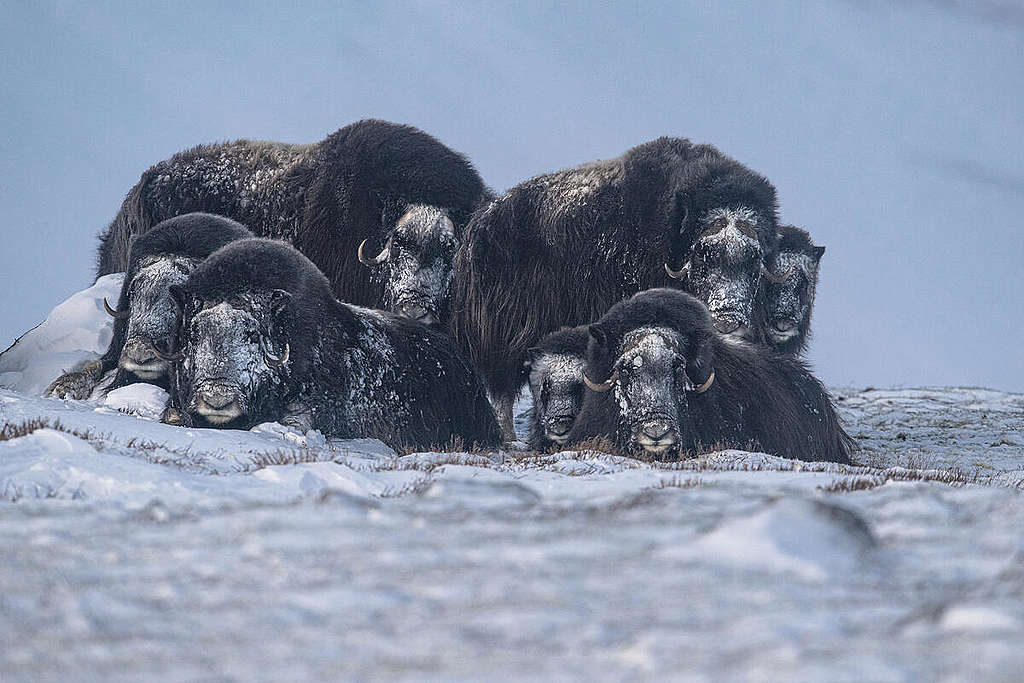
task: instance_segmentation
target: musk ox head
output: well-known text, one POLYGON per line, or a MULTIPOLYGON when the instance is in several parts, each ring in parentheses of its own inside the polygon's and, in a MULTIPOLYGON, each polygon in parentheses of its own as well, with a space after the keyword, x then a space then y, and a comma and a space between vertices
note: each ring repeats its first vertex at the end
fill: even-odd
POLYGON ((779 251, 770 269, 774 277, 769 281, 767 289, 768 315, 768 340, 773 346, 782 350, 798 350, 803 344, 809 327, 821 259, 826 247, 813 245, 806 233, 796 228, 785 226, 790 232, 782 232, 779 251))
POLYGON ((392 312, 428 324, 444 322, 447 318, 455 252, 458 246, 454 224, 444 210, 429 205, 412 205, 399 220, 379 253, 372 255, 368 254, 369 240, 364 241, 359 248, 359 260, 366 265, 378 269, 384 284, 385 307, 392 312))
POLYGON ((630 450, 660 458, 675 455, 694 440, 694 428, 689 409, 690 396, 705 392, 714 382, 714 371, 710 360, 711 346, 707 333, 686 335, 670 327, 644 326, 616 335, 601 323, 589 326, 593 341, 591 354, 599 359, 595 365, 610 367, 610 376, 602 378, 584 377, 588 389, 597 392, 611 392, 617 409, 617 439, 630 450))
POLYGON ((178 379, 180 408, 189 415, 194 424, 218 427, 245 428, 281 416, 290 368, 291 347, 287 338, 287 318, 290 295, 282 290, 255 290, 224 300, 205 301, 182 287, 174 287, 171 291, 182 311, 178 379))
POLYGON ((714 326, 719 332, 746 339, 755 339, 759 334, 755 321, 762 276, 765 271, 763 260, 765 251, 759 237, 765 218, 751 208, 714 208, 700 218, 701 229, 692 249, 689 261, 678 272, 665 265, 669 275, 684 282, 686 288, 706 305, 712 316, 714 326))
POLYGON ((169 367, 167 358, 174 346, 178 320, 178 310, 170 293, 170 287, 183 283, 199 263, 199 259, 177 256, 163 255, 146 257, 140 261, 134 275, 124 288, 127 310, 113 311, 105 301, 107 312, 116 318, 127 319, 125 342, 118 363, 120 369, 144 381, 158 380, 166 375, 169 367))
POLYGON ((538 346, 529 350, 525 366, 533 402, 533 417, 531 439, 532 445, 537 448, 552 444, 560 445, 568 441, 570 431, 583 404, 585 357, 588 338, 587 327, 556 331, 549 335, 538 346))

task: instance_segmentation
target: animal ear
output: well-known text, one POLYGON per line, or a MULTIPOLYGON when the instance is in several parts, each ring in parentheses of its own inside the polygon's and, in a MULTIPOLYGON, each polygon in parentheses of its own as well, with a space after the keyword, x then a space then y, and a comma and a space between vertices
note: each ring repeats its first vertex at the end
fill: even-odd
POLYGON ((814 256, 815 260, 820 260, 823 255, 825 251, 825 246, 817 246, 813 248, 814 256))
POLYGON ((286 309, 287 305, 291 298, 290 292, 280 289, 275 289, 271 291, 270 300, 271 311, 274 316, 278 316, 286 309))
POLYGON ((589 324, 588 331, 590 335, 601 347, 605 347, 607 344, 607 336, 605 331, 599 323, 589 324))
POLYGON ((694 351, 687 363, 686 370, 687 377, 695 387, 700 387, 706 383, 714 369, 712 339, 711 335, 702 335, 694 339, 692 347, 694 351))

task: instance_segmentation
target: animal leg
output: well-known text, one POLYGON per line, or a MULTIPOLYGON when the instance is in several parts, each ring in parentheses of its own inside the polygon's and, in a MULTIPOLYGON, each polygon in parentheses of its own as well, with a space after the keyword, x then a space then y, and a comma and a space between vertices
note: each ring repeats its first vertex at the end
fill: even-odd
POLYGON ((493 404, 505 442, 513 442, 517 440, 514 423, 513 409, 515 398, 510 396, 508 397, 503 396, 494 398, 493 404))
POLYGON ((192 422, 191 417, 186 413, 184 413, 175 408, 168 406, 164 411, 161 417, 161 422, 167 424, 177 426, 192 427, 192 422))
POLYGON ((87 399, 101 379, 103 374, 102 361, 96 360, 85 364, 80 371, 69 372, 62 375, 53 382, 47 389, 44 395, 60 398, 82 400, 87 399))
POLYGON ((299 403, 290 403, 285 408, 286 413, 278 422, 285 426, 294 428, 303 433, 307 432, 313 428, 313 418, 311 410, 305 404, 299 403))

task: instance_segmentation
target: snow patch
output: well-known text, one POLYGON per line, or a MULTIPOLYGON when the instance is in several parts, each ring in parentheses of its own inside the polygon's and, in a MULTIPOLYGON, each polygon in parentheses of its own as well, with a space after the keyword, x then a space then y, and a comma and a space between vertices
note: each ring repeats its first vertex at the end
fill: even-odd
POLYGON ((123 272, 100 277, 94 285, 71 296, 53 309, 42 323, 24 334, 10 347, 0 355, 0 387, 9 389, 32 396, 40 396, 52 382, 67 370, 73 370, 103 354, 109 346, 113 333, 113 319, 103 309, 104 296, 116 306, 124 276, 123 272))
POLYGON ((782 499, 749 516, 730 520, 698 539, 691 551, 707 560, 745 569, 773 572, 790 572, 807 581, 822 582, 831 577, 849 573, 859 567, 865 555, 875 544, 873 534, 860 516, 844 508, 832 504, 798 499, 782 499))
POLYGON ((111 391, 105 396, 101 410, 105 408, 152 420, 159 420, 169 397, 167 391, 155 385, 144 383, 135 383, 111 391))

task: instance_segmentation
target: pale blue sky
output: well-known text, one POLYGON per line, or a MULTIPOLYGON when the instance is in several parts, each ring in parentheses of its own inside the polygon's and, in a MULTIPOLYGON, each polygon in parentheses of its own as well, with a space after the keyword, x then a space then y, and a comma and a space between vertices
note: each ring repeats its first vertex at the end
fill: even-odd
POLYGON ((490 186, 500 190, 536 174, 612 155, 662 134, 711 143, 769 177, 778 188, 783 220, 805 227, 826 247, 810 358, 826 383, 861 385, 969 384, 1024 391, 1024 273, 1024 9, 1017 3, 991 1, 707 3, 532 3, 268 4, 198 3, 25 3, 0 0, 0 216, 0 349, 38 321, 60 300, 91 282, 95 235, 113 218, 124 195, 147 166, 193 144, 245 137, 310 143, 359 118, 374 117, 417 125, 471 158, 490 186))

